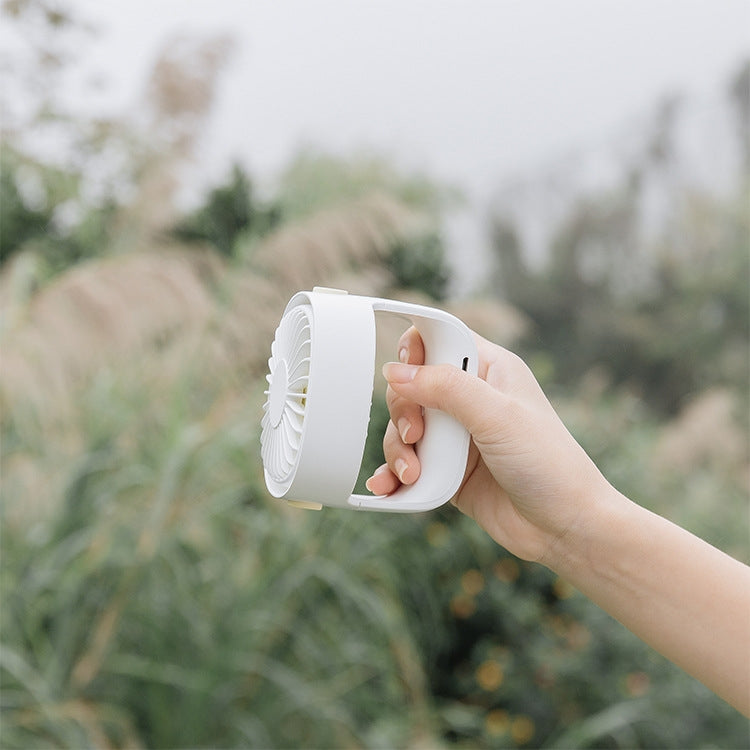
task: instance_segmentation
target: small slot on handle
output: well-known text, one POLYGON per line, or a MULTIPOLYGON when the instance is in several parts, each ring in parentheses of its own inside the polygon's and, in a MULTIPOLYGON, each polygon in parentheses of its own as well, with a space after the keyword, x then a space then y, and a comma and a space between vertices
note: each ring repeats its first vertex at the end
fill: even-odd
POLYGON ((463 360, 461 369, 464 371, 467 371, 468 365, 468 357, 464 357, 463 360))

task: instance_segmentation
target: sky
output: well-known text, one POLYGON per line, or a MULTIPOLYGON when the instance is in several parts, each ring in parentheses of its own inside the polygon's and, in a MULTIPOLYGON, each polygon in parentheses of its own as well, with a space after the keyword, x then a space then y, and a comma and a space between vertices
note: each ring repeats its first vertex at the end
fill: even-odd
MULTIPOLYGON (((222 77, 217 103, 195 168, 198 181, 219 181, 234 157, 244 162, 256 179, 269 184, 304 144, 343 155, 365 150, 385 154, 406 169, 417 169, 464 189, 469 199, 469 212, 478 212, 498 183, 552 159, 569 149, 604 138, 670 91, 698 96, 722 86, 741 60, 750 56, 750 0, 335 0, 72 0, 71 6, 100 29, 81 59, 108 82, 95 106, 112 109, 133 107, 160 46, 170 33, 230 33, 236 40, 236 50, 222 77)), ((463 217, 465 241, 471 244, 466 235, 475 218, 463 217)))

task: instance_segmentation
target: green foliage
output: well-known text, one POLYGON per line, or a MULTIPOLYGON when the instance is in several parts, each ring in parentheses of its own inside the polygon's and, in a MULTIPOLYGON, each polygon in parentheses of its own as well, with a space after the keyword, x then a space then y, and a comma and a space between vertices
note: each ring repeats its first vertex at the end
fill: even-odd
POLYGON ((232 257, 235 252, 235 241, 240 234, 263 235, 278 225, 281 219, 280 210, 274 203, 269 206, 262 205, 254 198, 250 178, 240 165, 235 164, 232 168, 230 177, 226 183, 210 190, 203 204, 191 213, 181 218, 172 231, 177 240, 190 243, 197 242, 206 242, 212 244, 219 253, 227 257, 232 257))
MULTIPOLYGON (((231 410, 220 402, 223 389, 186 375, 161 395, 121 375, 99 378, 81 398, 81 426, 87 443, 73 455, 61 447, 73 442, 4 423, 3 473, 29 458, 54 477, 65 464, 64 480, 49 485, 46 514, 23 528, 11 520, 24 498, 6 484, 3 502, 0 649, 4 747, 53 746, 129 746, 398 747, 445 742, 466 747, 661 747, 740 746, 747 729, 743 719, 546 570, 514 559, 452 507, 416 516, 297 511, 267 497, 258 474, 256 398, 239 398, 231 410)), ((650 423, 637 432, 640 459, 653 442, 650 423)), ((599 456, 606 470, 621 452, 612 447, 599 456)), ((593 423, 608 423, 604 410, 593 423)))
POLYGON ((750 232, 746 212, 738 206, 719 204, 699 195, 652 253, 649 261, 632 253, 636 221, 631 194, 593 198, 578 205, 556 233, 547 264, 538 270, 527 267, 518 237, 511 223, 497 221, 493 240, 499 261, 496 287, 535 323, 523 347, 529 360, 541 354, 553 362, 555 382, 572 389, 592 367, 604 367, 615 384, 629 386, 659 412, 674 414, 690 395, 711 386, 726 385, 743 390, 748 382, 750 311, 747 290, 750 232), (650 273, 643 267, 653 263, 650 273))
POLYGON ((102 254, 110 240, 110 233, 115 211, 112 203, 92 206, 82 203, 80 192, 80 176, 62 168, 49 166, 24 156, 4 144, 0 148, 0 267, 23 249, 32 249, 44 263, 47 275, 52 275, 78 262, 102 254), (21 188, 22 182, 26 184, 26 196, 21 188), (66 209, 70 216, 65 217, 66 209))
POLYGON ((395 244, 390 251, 389 266, 397 285, 403 288, 418 290, 437 301, 445 300, 449 281, 449 274, 445 261, 443 244, 437 233, 428 233, 416 237, 409 242, 395 244))
MULTIPOLYGON (((534 325, 522 347, 527 359, 542 359, 553 368, 550 380, 571 391, 592 368, 604 368, 613 384, 626 386, 661 414, 673 415, 694 395, 710 387, 724 386, 745 394, 750 382, 750 300, 748 296, 750 225, 748 210, 748 142, 750 65, 746 60, 733 77, 726 93, 725 117, 736 122, 736 154, 746 162, 738 171, 734 194, 719 198, 690 183, 682 174, 681 153, 675 128, 681 111, 679 97, 667 97, 655 107, 653 121, 634 137, 637 148, 622 168, 620 177, 609 189, 586 192, 574 199, 549 230, 542 264, 531 264, 510 208, 494 218, 493 244, 497 261, 491 287, 529 316, 534 325)), ((551 174, 551 183, 564 175, 551 174)))
MULTIPOLYGON (((57 496, 45 497, 51 511, 27 535, 3 522, 2 633, 3 747, 26 747, 43 739, 56 746, 115 745, 162 747, 211 746, 316 747, 406 744, 414 723, 401 708, 410 704, 417 712, 425 699, 411 641, 394 588, 394 530, 353 523, 349 514, 308 515, 287 510, 260 490, 256 462, 247 459, 257 452, 255 408, 240 410, 234 421, 212 434, 202 416, 207 403, 188 396, 194 383, 188 377, 159 409, 140 392, 102 383, 88 395, 91 443, 79 454, 57 496), (110 411, 99 414, 103 399, 110 403, 110 411)), ((15 449, 2 457, 11 462, 29 451, 10 436, 15 449)))
POLYGON ((425 538, 409 550, 413 573, 404 584, 403 601, 414 614, 411 624, 422 650, 444 740, 466 747, 698 747, 703 743, 741 744, 748 729, 745 721, 708 691, 656 654, 570 587, 539 566, 518 561, 488 541, 467 518, 456 518, 452 510, 444 510, 423 521, 425 538))
POLYGON ((15 177, 15 162, 7 148, 1 148, 0 156, 0 264, 5 263, 26 241, 47 231, 52 218, 52 209, 45 201, 39 205, 30 205, 22 199, 15 177))

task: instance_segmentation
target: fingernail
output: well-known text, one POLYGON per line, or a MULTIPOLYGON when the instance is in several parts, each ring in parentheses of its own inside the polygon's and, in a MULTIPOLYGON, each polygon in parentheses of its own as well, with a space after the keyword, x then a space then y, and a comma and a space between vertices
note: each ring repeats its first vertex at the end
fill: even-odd
POLYGON ((395 363, 386 363, 383 367, 382 373, 387 381, 395 383, 406 383, 413 380, 418 370, 418 366, 414 365, 395 363))
POLYGON ((398 356, 401 363, 408 363, 409 356, 409 352, 407 346, 402 346, 399 350, 398 356))
POLYGON ((379 475, 383 473, 388 470, 388 464, 383 464, 375 470, 372 476, 365 482, 365 486, 368 490, 372 492, 374 491, 370 485, 373 479, 374 479, 379 475))
POLYGON ((395 467, 397 475, 402 483, 404 483, 404 477, 405 473, 408 469, 408 465, 406 461, 402 458, 398 458, 395 462, 395 467))
POLYGON ((407 436, 410 429, 411 425, 409 421, 406 417, 402 417, 402 418, 398 420, 398 430, 401 437, 402 442, 407 443, 407 436))

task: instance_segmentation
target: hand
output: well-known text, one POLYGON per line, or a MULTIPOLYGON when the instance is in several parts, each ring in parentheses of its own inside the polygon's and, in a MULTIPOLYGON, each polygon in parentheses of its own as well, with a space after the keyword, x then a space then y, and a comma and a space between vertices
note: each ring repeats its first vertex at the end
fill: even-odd
POLYGON ((477 377, 449 365, 424 366, 424 347, 416 329, 408 330, 399 344, 399 362, 385 365, 384 374, 389 383, 387 397, 391 418, 384 440, 386 463, 367 483, 369 490, 384 495, 418 479, 420 468, 414 445, 424 431, 421 406, 445 410, 468 428, 472 438, 464 479, 453 501, 461 511, 472 517, 497 541, 518 557, 546 564, 645 641, 750 716, 750 673, 747 668, 750 638, 750 568, 615 491, 563 425, 528 368, 516 355, 477 336, 480 363, 477 377))
POLYGON ((378 494, 390 494, 402 484, 411 484, 419 478, 420 466, 414 446, 425 430, 421 407, 437 408, 451 414, 469 430, 472 438, 464 479, 452 503, 479 523, 497 541, 518 557, 551 565, 556 545, 577 523, 584 523, 595 504, 601 502, 611 488, 588 456, 567 431, 525 363, 515 355, 475 334, 479 355, 478 377, 448 365, 424 366, 424 347, 417 330, 411 327, 399 341, 399 363, 388 363, 383 371, 388 382, 387 401, 391 417, 383 442, 386 462, 366 483, 369 490, 378 494))

